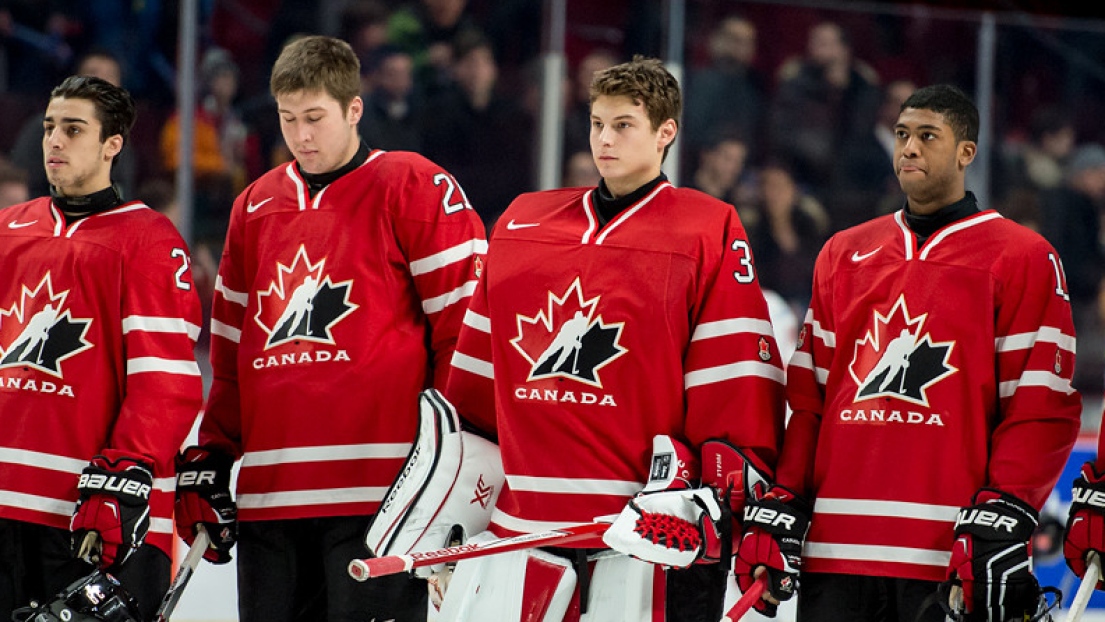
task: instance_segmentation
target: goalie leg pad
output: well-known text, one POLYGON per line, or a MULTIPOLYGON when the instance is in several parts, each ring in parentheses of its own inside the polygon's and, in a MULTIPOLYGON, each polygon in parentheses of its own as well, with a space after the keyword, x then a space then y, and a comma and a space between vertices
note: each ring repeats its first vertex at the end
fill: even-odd
MULTIPOLYGON (((458 622, 476 620, 501 620, 505 622, 562 622, 571 604, 577 581, 575 572, 570 560, 537 550, 521 550, 463 560, 457 564, 438 617, 438 622, 458 622)), ((494 539, 490 534, 479 534, 470 540, 476 542, 494 539)))
MULTIPOLYGON (((419 399, 420 427, 407 461, 385 496, 365 534, 365 544, 372 555, 379 556, 427 551, 465 542, 468 537, 486 529, 496 500, 505 479, 498 446, 483 438, 462 430, 459 416, 453 406, 435 389, 421 392, 419 399)), ((417 570, 424 577, 439 569, 441 565, 417 570)))
POLYGON ((581 617, 581 622, 663 622, 665 609, 663 599, 664 571, 660 566, 622 555, 600 554, 592 570, 587 611, 581 617))

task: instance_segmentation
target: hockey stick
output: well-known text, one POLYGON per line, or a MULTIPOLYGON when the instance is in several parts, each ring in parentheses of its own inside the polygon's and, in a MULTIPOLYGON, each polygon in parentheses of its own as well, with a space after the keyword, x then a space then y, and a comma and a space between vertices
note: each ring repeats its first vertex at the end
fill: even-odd
POLYGON ((1091 551, 1087 556, 1087 565, 1085 574, 1071 604, 1066 618, 1066 622, 1076 622, 1080 620, 1088 605, 1090 599, 1102 574, 1101 561, 1096 551, 1091 551))
POLYGON ((203 525, 198 523, 196 537, 178 569, 177 573, 168 590, 165 594, 154 618, 154 622, 166 622, 172 613, 181 597, 186 586, 210 544, 210 537, 203 525))
POLYGON ((754 605, 761 597, 766 587, 768 578, 767 574, 765 571, 749 588, 726 614, 720 622, 738 622, 754 605))
POLYGON ((606 531, 610 524, 603 522, 595 522, 558 529, 497 539, 485 542, 471 543, 429 551, 352 560, 347 567, 351 577, 362 582, 370 578, 405 572, 414 568, 530 548, 561 545, 594 538, 606 531))

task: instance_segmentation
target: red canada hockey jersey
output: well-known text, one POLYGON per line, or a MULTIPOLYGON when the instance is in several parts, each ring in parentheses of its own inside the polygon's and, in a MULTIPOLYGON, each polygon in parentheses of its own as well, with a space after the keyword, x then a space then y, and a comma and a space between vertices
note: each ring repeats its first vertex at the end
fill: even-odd
POLYGON ((234 204, 216 286, 212 316, 212 363, 214 380, 200 432, 200 442, 242 458, 236 496, 242 521, 371 514, 403 465, 417 428, 417 393, 430 385, 442 388, 463 314, 476 284, 478 266, 487 247, 483 227, 452 175, 414 153, 373 151, 362 165, 311 196, 294 163, 275 168, 247 187, 234 204))
POLYGON ((702 193, 664 183, 600 228, 590 190, 575 188, 522 195, 499 217, 485 271, 464 321, 447 393, 464 416, 483 429, 497 431, 507 480, 492 517, 492 529, 501 534, 536 531, 592 521, 597 516, 617 514, 648 479, 653 435, 666 434, 696 446, 711 438, 726 438, 774 463, 783 425, 782 366, 744 231, 733 208, 702 193))
POLYGON ((950 559, 955 515, 982 486, 1003 489, 1039 509, 1060 474, 1079 430, 1081 399, 1070 383, 1075 361, 1075 337, 1062 268, 1056 253, 1042 237, 990 210, 953 223, 932 234, 919 249, 901 211, 839 233, 824 246, 816 265, 812 299, 797 349, 788 366, 787 396, 794 413, 788 427, 777 479, 814 500, 814 513, 804 551, 804 571, 943 580, 950 559))
POLYGON ((0 517, 68 529, 77 496, 77 477, 93 456, 110 447, 143 458, 153 466, 154 488, 150 498, 151 518, 147 542, 171 554, 173 496, 175 489, 174 458, 202 407, 203 385, 193 350, 201 322, 200 303, 191 279, 187 247, 168 219, 135 201, 69 224, 48 197, 0 210, 0 397, 0 517))

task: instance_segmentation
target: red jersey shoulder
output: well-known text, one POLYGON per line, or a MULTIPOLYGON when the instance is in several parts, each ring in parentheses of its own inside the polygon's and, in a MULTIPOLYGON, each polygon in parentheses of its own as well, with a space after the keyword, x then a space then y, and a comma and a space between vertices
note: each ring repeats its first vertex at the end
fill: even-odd
MULTIPOLYGON (((904 243, 904 234, 893 213, 877 217, 835 233, 824 244, 820 253, 822 257, 835 261, 846 256, 850 259, 853 254, 858 253, 857 257, 864 258, 875 249, 883 250, 892 247, 901 247, 904 243)), ((857 263, 850 260, 850 264, 857 263)))
POLYGON ((49 197, 38 197, 29 201, 4 208, 0 211, 0 221, 5 229, 17 230, 27 225, 22 224, 44 217, 52 217, 49 210, 50 202, 49 197), (15 223, 14 227, 11 223, 15 223))

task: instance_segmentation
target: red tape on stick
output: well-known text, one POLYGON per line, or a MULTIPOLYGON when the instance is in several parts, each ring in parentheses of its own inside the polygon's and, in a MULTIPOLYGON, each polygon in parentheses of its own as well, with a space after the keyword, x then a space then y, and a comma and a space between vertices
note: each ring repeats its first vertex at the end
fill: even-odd
POLYGON ((754 605, 761 597, 767 585, 767 574, 765 571, 740 598, 723 618, 721 622, 738 622, 754 605))

